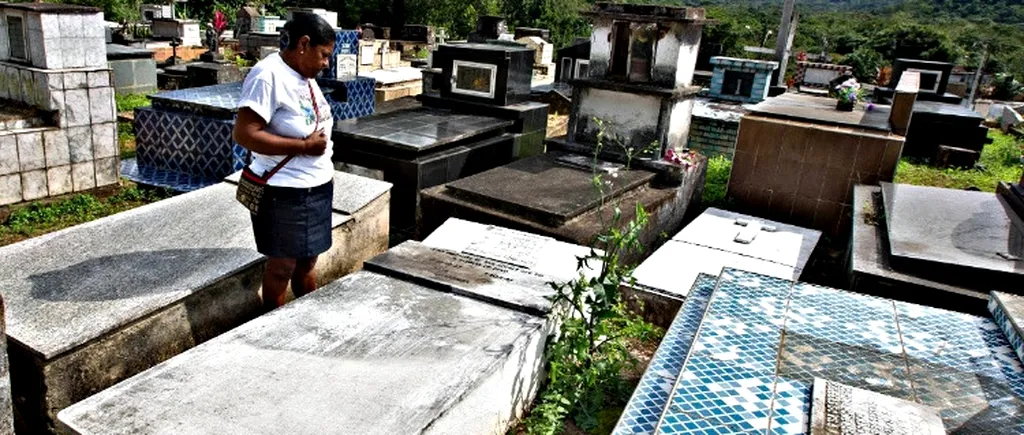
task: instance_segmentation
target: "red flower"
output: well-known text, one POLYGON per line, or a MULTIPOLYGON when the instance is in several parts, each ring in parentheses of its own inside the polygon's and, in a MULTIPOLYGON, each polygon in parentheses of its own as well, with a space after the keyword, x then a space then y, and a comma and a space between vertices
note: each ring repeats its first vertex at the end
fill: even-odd
POLYGON ((228 24, 225 14, 218 10, 216 10, 214 16, 213 25, 214 29, 218 35, 222 33, 226 28, 228 24))

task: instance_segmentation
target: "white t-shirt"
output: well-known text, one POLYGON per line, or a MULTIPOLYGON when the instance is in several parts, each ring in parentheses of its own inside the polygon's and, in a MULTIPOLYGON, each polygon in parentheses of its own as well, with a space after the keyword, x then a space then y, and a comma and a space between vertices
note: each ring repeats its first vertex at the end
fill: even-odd
MULTIPOLYGON (((322 129, 328 137, 326 152, 321 156, 297 155, 269 179, 268 184, 274 186, 302 188, 315 187, 333 181, 334 167, 332 162, 333 144, 330 139, 333 126, 333 119, 330 107, 316 82, 304 77, 285 63, 279 54, 275 53, 258 62, 248 74, 244 82, 238 108, 248 107, 267 122, 266 131, 280 136, 299 139, 307 137, 317 129, 322 129), (314 107, 318 108, 319 128, 314 118, 314 107), (315 107, 312 103, 310 88, 317 102, 315 107)), ((252 152, 253 160, 249 168, 260 176, 274 168, 286 155, 265 155, 252 152)))

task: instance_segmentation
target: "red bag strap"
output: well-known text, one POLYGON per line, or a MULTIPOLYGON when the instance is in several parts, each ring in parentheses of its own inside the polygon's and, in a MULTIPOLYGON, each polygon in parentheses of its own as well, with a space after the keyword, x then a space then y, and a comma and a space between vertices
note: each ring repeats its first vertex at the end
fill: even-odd
MULTIPOLYGON (((307 83, 313 107, 315 124, 314 129, 314 134, 319 128, 319 109, 317 99, 312 87, 312 81, 308 79, 307 83)), ((296 156, 294 155, 289 155, 268 172, 262 179, 265 183, 267 181, 282 168, 286 164, 296 156)), ((251 161, 251 151, 248 151, 248 155, 247 159, 251 161)))

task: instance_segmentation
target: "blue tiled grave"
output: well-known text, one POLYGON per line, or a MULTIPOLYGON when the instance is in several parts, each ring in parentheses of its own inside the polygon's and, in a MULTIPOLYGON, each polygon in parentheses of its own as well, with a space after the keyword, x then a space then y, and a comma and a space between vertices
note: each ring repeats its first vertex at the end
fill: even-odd
MULTIPOLYGON (((123 175, 143 184, 156 185, 182 191, 189 191, 201 186, 213 184, 246 165, 246 150, 232 140, 232 134, 242 82, 218 85, 162 92, 150 97, 153 103, 151 107, 136 109, 135 120, 138 158, 136 171, 121 171, 123 175)), ((317 80, 327 97, 335 121, 367 116, 374 112, 374 80, 366 78, 352 78, 345 80, 323 79, 317 80)))
POLYGON ((749 103, 757 103, 767 99, 772 73, 779 67, 777 62, 715 56, 711 58, 710 62, 714 67, 710 90, 705 94, 716 99, 749 103))
POLYGON ((995 322, 1002 330, 1013 348, 1023 363, 1024 361, 1024 297, 998 292, 993 292, 990 299, 989 308, 995 322))
POLYGON ((937 408, 949 433, 992 434, 1024 434, 1024 367, 1003 330, 991 319, 794 282, 726 268, 708 299, 706 314, 696 323, 683 311, 658 350, 645 378, 673 361, 665 350, 682 346, 690 348, 668 400, 653 399, 638 388, 616 428, 616 434, 804 434, 808 432, 811 389, 816 376, 937 408), (656 425, 650 423, 651 408, 663 407, 656 425))

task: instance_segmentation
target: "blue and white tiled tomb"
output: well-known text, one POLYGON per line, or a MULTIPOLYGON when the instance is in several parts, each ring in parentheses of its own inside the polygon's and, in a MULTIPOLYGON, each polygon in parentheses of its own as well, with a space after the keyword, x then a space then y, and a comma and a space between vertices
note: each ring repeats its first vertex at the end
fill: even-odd
POLYGON ((819 377, 932 406, 940 411, 948 434, 1024 434, 1024 368, 1014 348, 1021 350, 1020 329, 1009 320, 1014 315, 1000 309, 1009 305, 1005 295, 993 295, 995 320, 769 277, 727 268, 718 278, 701 274, 661 344, 616 427, 613 434, 807 434, 813 379, 819 377))
MULTIPOLYGON (((179 191, 190 191, 220 182, 225 177, 241 169, 246 163, 246 150, 232 140, 232 133, 242 82, 162 92, 150 97, 153 103, 151 107, 136 109, 134 124, 137 142, 137 159, 122 161, 121 176, 143 184, 164 187, 179 191)), ((375 110, 374 90, 376 82, 371 78, 353 77, 341 80, 329 78, 317 79, 330 104, 333 117, 337 121, 372 115, 375 110)), ((326 76, 334 78, 337 56, 354 53, 355 31, 338 31, 334 55, 330 59, 331 70, 326 76)))
POLYGON ((703 95, 716 99, 747 103, 757 103, 767 99, 773 72, 779 67, 777 62, 715 56, 711 58, 710 62, 713 66, 713 74, 710 89, 703 95))

